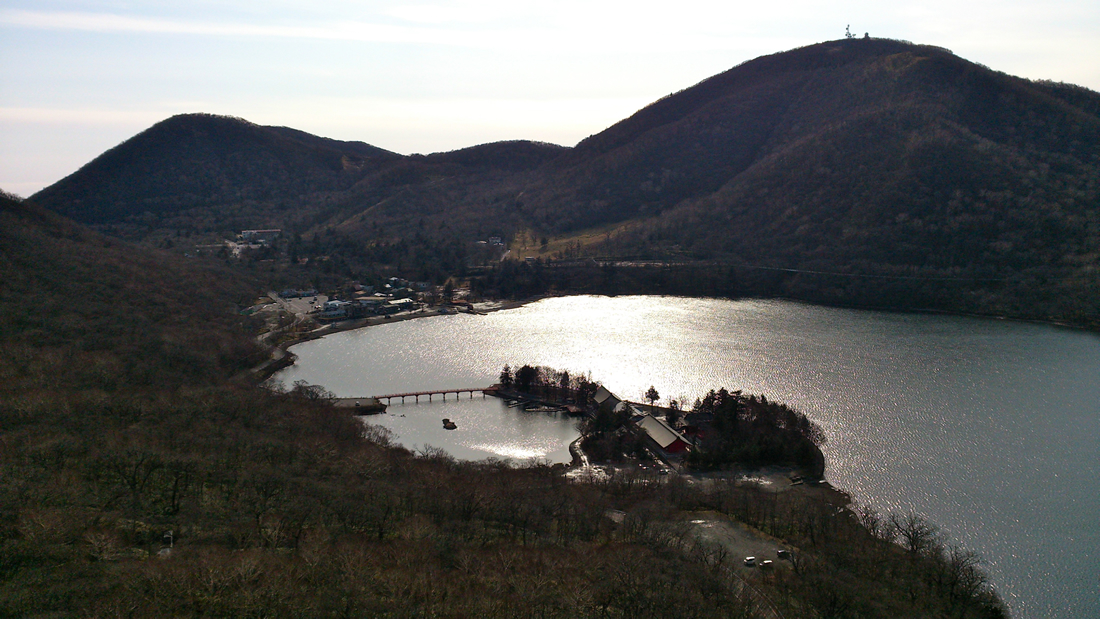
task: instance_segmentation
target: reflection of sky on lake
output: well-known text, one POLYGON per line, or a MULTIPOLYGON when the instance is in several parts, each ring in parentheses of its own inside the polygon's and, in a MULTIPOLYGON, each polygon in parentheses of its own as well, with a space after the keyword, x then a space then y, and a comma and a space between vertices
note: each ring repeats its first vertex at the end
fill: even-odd
MULTIPOLYGON (((982 554, 999 589, 1016 617, 1100 616, 1096 576, 1100 571, 1100 339, 1096 335, 1040 325, 981 319, 844 310, 773 301, 730 301, 655 297, 582 297, 550 298, 522 308, 481 316, 457 315, 404 322, 338 334, 293 347, 300 361, 279 376, 288 384, 298 379, 323 385, 342 396, 363 396, 400 391, 487 386, 496 381, 502 365, 530 363, 590 374, 622 397, 638 401, 652 384, 663 397, 691 401, 713 388, 741 389, 794 405, 822 425, 827 434, 827 476, 833 483, 881 510, 924 512, 954 540, 982 554)), ((516 419, 493 412, 464 423, 484 438, 467 441, 459 431, 444 435, 440 419, 459 414, 431 412, 431 422, 404 428, 403 441, 442 447, 457 456, 476 458, 549 449, 528 435, 510 435, 516 419)), ((556 421, 530 431, 559 437, 563 448, 574 435, 571 422, 556 421)))
POLYGON ((404 404, 397 403, 389 406, 386 414, 366 416, 365 421, 385 427, 394 433, 397 442, 415 451, 423 451, 427 446, 441 448, 459 459, 478 460, 489 458, 508 459, 520 464, 532 461, 567 464, 571 459, 567 445, 578 436, 574 419, 564 415, 529 412, 509 407, 499 398, 476 395, 471 399, 465 395, 456 400, 452 394, 445 403, 436 395, 430 403, 424 398, 417 404, 410 399, 404 404), (456 430, 445 430, 441 424, 445 417, 458 425, 456 430))

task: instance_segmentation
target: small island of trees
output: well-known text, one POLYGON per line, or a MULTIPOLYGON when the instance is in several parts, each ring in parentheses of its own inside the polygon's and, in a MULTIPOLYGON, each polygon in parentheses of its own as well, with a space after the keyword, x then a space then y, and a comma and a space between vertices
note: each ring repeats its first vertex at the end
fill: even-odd
MULTIPOLYGON (((571 411, 585 418, 580 422, 581 447, 593 460, 611 462, 649 458, 654 446, 639 421, 647 415, 659 419, 661 425, 680 437, 685 446, 672 459, 685 470, 704 471, 735 467, 788 466, 798 469, 802 475, 818 478, 824 473, 824 459, 819 447, 825 442, 824 432, 804 414, 784 404, 770 401, 763 395, 745 395, 740 391, 712 390, 694 403, 690 411, 682 411, 676 406, 665 408, 654 406, 661 396, 654 385, 644 394, 649 407, 624 402, 605 391, 608 397, 598 398, 601 387, 588 376, 541 366, 522 365, 515 371, 507 364, 500 373, 500 387, 505 393, 569 405, 571 411)), ((672 455, 657 449, 662 456, 672 455)))

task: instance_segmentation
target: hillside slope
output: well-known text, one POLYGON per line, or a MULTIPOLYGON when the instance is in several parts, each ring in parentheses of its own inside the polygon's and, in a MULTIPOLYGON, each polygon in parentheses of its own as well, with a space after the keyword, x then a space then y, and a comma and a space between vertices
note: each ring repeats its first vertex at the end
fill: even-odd
POLYGON ((389 435, 332 406, 321 388, 298 386, 282 395, 226 378, 255 361, 255 348, 233 300, 252 287, 220 266, 148 250, 97 234, 51 212, 0 196, 0 446, 0 617, 338 616, 633 617, 665 615, 687 607, 698 618, 759 616, 763 608, 780 604, 792 617, 827 612, 838 601, 862 616, 916 617, 947 614, 975 619, 1003 617, 1002 605, 973 565, 955 566, 939 545, 917 555, 875 535, 833 504, 838 496, 815 489, 776 496, 733 484, 660 483, 640 474, 600 485, 569 482, 558 467, 460 462, 429 448, 419 457, 389 443, 389 435), (780 568, 773 579, 755 579, 767 598, 746 598, 722 549, 693 541, 682 523, 697 512, 721 513, 789 539, 804 559, 799 572, 780 568), (961 573, 973 586, 960 593, 948 576, 961 573), (621 524, 606 517, 610 509, 625 515, 621 524))
POLYGON ((141 250, 119 240, 100 235, 31 203, 0 197, 0 307, 0 337, 6 353, 0 356, 0 394, 47 389, 56 394, 70 390, 103 393, 139 388, 173 389, 181 385, 220 379, 258 362, 264 355, 244 330, 238 304, 251 304, 258 286, 223 266, 187 262, 181 257, 163 252, 141 250))
MULTIPOLYGON (((796 209, 842 215, 873 198, 898 204, 898 212, 926 210, 929 201, 949 200, 957 191, 969 194, 994 193, 1029 185, 1044 192, 1044 201, 1068 200, 1070 195, 1084 190, 1071 204, 1095 204, 1095 165, 1100 152, 1100 95, 1083 90, 1038 84, 1000 74, 959 58, 942 49, 892 41, 856 39, 826 43, 756 59, 657 102, 603 132, 579 143, 538 188, 539 198, 530 198, 547 225, 562 229, 662 212, 685 203, 714 195, 722 206, 782 203, 796 209), (745 195, 732 196, 739 188, 757 195, 767 188, 768 198, 749 202, 745 195), (782 187, 760 187, 760 176, 767 176, 782 187)), ((774 221, 774 212, 762 216, 774 221)))

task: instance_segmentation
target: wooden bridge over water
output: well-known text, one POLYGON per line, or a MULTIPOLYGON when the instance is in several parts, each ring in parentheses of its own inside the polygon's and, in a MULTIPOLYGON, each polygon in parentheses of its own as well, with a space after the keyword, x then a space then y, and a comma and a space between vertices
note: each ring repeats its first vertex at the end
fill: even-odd
POLYGON ((430 402, 434 396, 440 395, 445 402, 448 394, 454 394, 457 401, 462 393, 468 393, 471 400, 473 397, 474 393, 481 393, 483 396, 495 393, 496 389, 492 387, 487 387, 483 388, 471 388, 447 389, 400 393, 371 396, 378 401, 385 401, 388 405, 393 399, 400 398, 403 403, 409 397, 413 397, 417 403, 420 397, 427 397, 430 402))

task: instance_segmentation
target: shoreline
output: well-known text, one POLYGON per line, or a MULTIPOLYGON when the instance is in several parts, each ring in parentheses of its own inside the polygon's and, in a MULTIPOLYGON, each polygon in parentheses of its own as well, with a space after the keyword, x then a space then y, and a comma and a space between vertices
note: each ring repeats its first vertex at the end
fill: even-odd
MULTIPOLYGON (((369 317, 330 323, 294 338, 282 342, 270 348, 268 359, 247 371, 255 378, 257 383, 263 383, 276 373, 293 365, 298 357, 288 350, 295 345, 319 339, 331 334, 411 320, 455 314, 442 313, 437 305, 435 311, 423 309, 407 313, 381 317, 369 317)), ((476 303, 473 311, 462 311, 458 313, 482 315, 499 311, 514 309, 557 295, 541 295, 521 300, 499 300, 476 303)), ((265 340, 272 335, 272 331, 259 336, 265 340)))

